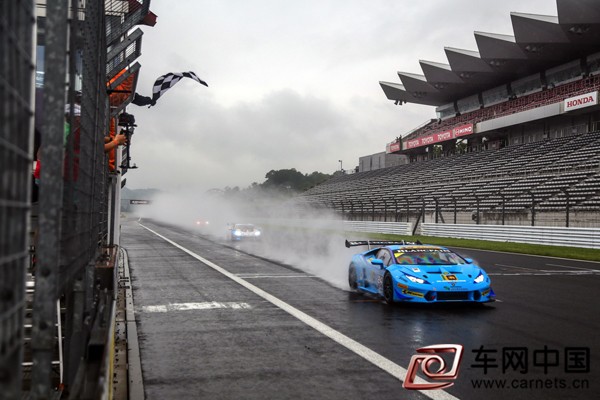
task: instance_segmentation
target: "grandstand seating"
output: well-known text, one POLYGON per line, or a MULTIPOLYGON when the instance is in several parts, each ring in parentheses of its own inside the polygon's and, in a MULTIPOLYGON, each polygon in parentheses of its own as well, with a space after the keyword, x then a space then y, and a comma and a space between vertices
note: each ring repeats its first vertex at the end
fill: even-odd
POLYGON ((306 192, 298 199, 305 203, 335 205, 335 209, 353 213, 362 212, 365 218, 388 217, 388 213, 409 208, 414 211, 421 209, 424 201, 426 210, 431 211, 435 208, 435 202, 446 210, 455 208, 463 212, 478 209, 482 212, 526 212, 534 203, 537 211, 564 211, 568 203, 571 210, 600 211, 600 132, 596 131, 531 143, 512 145, 495 150, 487 150, 439 158, 365 172, 337 176, 306 192))
POLYGON ((440 122, 432 122, 412 132, 403 139, 411 139, 446 130, 467 123, 477 123, 520 112, 563 101, 568 98, 600 89, 600 75, 594 75, 571 82, 537 92, 500 103, 487 107, 446 119, 440 122))

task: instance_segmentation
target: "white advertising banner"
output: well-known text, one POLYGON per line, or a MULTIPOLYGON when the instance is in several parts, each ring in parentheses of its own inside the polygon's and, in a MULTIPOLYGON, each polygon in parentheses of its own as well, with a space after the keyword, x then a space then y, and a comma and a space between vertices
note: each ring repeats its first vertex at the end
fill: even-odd
POLYGON ((564 100, 563 108, 565 112, 587 107, 598 104, 598 91, 580 95, 569 98, 564 100))

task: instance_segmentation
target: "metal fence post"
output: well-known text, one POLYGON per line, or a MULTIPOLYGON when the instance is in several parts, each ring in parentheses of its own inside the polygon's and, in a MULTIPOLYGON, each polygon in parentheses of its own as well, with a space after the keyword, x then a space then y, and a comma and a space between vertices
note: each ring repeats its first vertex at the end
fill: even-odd
POLYGON ((529 192, 529 195, 530 193, 532 199, 531 212, 531 226, 535 226, 535 197, 533 192, 529 192))
POLYGON ((435 221, 436 225, 438 223, 439 213, 439 202, 437 198, 434 198, 435 206, 435 221))
POLYGON ((423 196, 422 199, 422 222, 425 223, 425 200, 423 196))
POLYGON ((480 223, 480 200, 478 196, 475 196, 476 200, 476 224, 479 225, 480 223))
POLYGON ((458 223, 457 222, 457 202, 456 197, 452 196, 452 198, 454 206, 454 216, 453 221, 454 219, 454 224, 458 223))
POLYGON ((364 204, 362 200, 360 200, 361 217, 361 221, 364 221, 364 204))
POLYGON ((502 225, 505 225, 505 204, 506 204, 504 195, 502 194, 501 193, 502 208, 502 225))
POLYGON ((372 206, 372 217, 371 221, 375 221, 375 204, 373 200, 370 200, 370 202, 372 206))
POLYGON ((569 193, 567 189, 565 189, 566 201, 566 227, 569 227, 570 219, 570 197, 569 193))
POLYGON ((398 222, 398 203, 397 199, 394 199, 395 209, 394 222, 398 222))
POLYGON ((406 221, 407 223, 411 221, 409 221, 410 207, 409 199, 407 196, 406 201, 406 221))
POLYGON ((388 199, 384 200, 384 222, 387 222, 387 200, 388 199))

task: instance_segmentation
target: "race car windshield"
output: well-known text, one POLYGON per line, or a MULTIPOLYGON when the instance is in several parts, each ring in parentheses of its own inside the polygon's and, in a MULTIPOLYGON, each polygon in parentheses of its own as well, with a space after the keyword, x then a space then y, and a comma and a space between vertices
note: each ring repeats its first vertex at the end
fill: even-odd
POLYGON ((414 251, 405 252, 400 250, 393 253, 396 259, 396 263, 402 265, 451 265, 464 264, 465 260, 456 254, 448 250, 436 250, 414 251))

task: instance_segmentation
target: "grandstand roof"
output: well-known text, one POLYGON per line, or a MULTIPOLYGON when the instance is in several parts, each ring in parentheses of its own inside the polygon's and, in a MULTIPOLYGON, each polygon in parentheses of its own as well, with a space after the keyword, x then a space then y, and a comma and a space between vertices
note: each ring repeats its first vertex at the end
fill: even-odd
POLYGON ((482 32, 474 32, 478 51, 459 49, 448 47, 444 48, 449 64, 422 60, 419 62, 424 75, 402 72, 397 72, 402 83, 380 82, 383 91, 389 100, 436 106, 442 105, 558 65, 600 51, 600 0, 556 0, 558 16, 535 15, 514 12, 510 14, 514 35, 510 35, 482 32))

